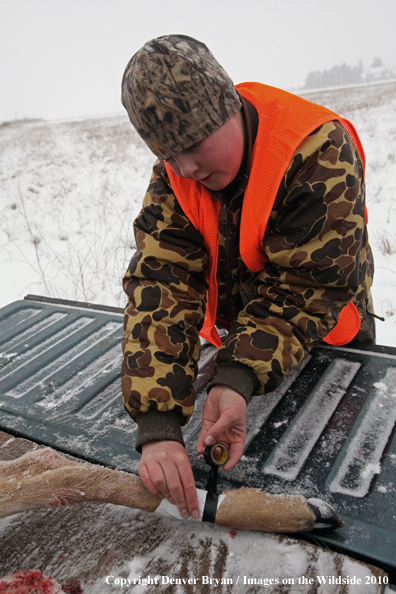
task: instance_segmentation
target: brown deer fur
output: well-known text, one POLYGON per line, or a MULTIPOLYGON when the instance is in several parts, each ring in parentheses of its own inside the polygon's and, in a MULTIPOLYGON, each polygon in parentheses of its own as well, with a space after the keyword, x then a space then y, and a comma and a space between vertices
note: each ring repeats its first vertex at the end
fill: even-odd
MULTIPOLYGON (((155 512, 161 501, 150 494, 139 477, 129 473, 83 462, 75 462, 63 456, 50 448, 41 448, 29 452, 17 459, 0 463, 0 517, 51 506, 60 507, 86 502, 110 503, 155 512)), ((289 495, 274 495, 253 489, 243 488, 235 491, 226 491, 224 499, 218 508, 215 523, 221 526, 254 530, 277 532, 310 531, 317 519, 304 497, 289 495)))

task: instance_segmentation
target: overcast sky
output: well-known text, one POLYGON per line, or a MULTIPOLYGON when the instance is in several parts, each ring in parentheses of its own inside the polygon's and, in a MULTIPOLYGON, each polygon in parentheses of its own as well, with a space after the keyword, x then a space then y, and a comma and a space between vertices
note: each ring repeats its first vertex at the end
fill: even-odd
POLYGON ((378 55, 388 67, 396 67, 396 0, 101 0, 0 0, 0 121, 24 118, 56 119, 120 111, 120 81, 128 60, 148 39, 171 33, 183 33, 197 38, 208 46, 236 83, 248 80, 255 80, 290 90, 302 86, 309 71, 325 69, 344 62, 352 66, 362 60, 366 69, 378 55))

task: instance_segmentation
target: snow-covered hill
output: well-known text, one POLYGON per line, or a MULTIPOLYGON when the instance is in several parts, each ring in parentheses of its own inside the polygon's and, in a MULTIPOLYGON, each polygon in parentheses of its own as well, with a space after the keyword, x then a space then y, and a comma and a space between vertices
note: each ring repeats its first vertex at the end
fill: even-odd
MULTIPOLYGON (((45 122, 23 122, 0 126, 0 202, 2 213, 0 224, 0 272, 1 278, 0 307, 21 298, 28 293, 113 305, 123 306, 125 302, 121 287, 121 279, 134 249, 132 223, 139 210, 150 175, 153 156, 133 130, 126 115, 119 114, 87 119, 45 122)), ((308 92, 303 97, 328 107, 351 120, 358 131, 364 145, 367 159, 367 201, 370 223, 370 235, 376 262, 374 293, 376 312, 385 317, 386 323, 377 322, 378 344, 396 345, 396 81, 352 87, 308 92)))

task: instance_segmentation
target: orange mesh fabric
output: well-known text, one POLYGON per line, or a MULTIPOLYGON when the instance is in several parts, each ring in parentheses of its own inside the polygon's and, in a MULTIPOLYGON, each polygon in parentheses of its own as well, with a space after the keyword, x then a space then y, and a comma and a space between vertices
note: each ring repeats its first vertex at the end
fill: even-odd
MULTIPOLYGON (((240 236, 240 250, 243 261, 251 271, 258 272, 264 269, 268 258, 261 244, 277 191, 295 150, 302 141, 314 130, 321 125, 332 120, 340 121, 350 135, 365 164, 364 152, 358 136, 352 124, 326 108, 279 89, 258 83, 247 82, 236 86, 241 95, 253 104, 259 114, 259 124, 252 157, 252 166, 243 202, 240 236)), ((200 335, 218 347, 222 344, 214 326, 216 319, 218 291, 217 282, 218 236, 218 220, 220 205, 200 183, 179 177, 165 164, 174 192, 184 212, 194 226, 203 235, 210 262, 206 275, 208 284, 206 317, 200 335)), ((345 308, 341 312, 338 323, 328 336, 327 343, 340 345, 350 341, 358 331, 360 323, 359 315, 355 307, 351 303, 352 314, 341 315, 345 308), (359 320, 354 315, 353 309, 355 309, 359 320), (342 338, 338 338, 338 333, 342 333, 342 338)))
POLYGON ((364 163, 364 152, 353 125, 326 108, 279 89, 257 83, 243 83, 236 86, 241 95, 253 104, 259 115, 259 125, 252 158, 253 165, 245 194, 242 213, 240 247, 242 259, 251 271, 258 272, 264 268, 266 260, 265 253, 260 246, 278 189, 295 150, 308 135, 319 126, 331 120, 340 120, 350 134, 355 145, 361 153, 364 163))
POLYGON ((350 301, 346 306, 344 306, 340 312, 337 323, 328 335, 323 340, 327 343, 334 346, 341 346, 346 344, 354 338, 359 330, 360 326, 360 317, 356 306, 350 301))
POLYGON ((218 222, 220 207, 220 203, 212 199, 209 193, 202 184, 177 176, 165 162, 166 169, 174 192, 185 214, 196 229, 200 232, 204 239, 206 249, 209 254, 209 266, 206 272, 206 279, 208 284, 206 313, 204 323, 200 333, 202 337, 218 347, 222 344, 217 331, 214 325, 216 320, 218 295, 217 274, 218 244, 218 222))

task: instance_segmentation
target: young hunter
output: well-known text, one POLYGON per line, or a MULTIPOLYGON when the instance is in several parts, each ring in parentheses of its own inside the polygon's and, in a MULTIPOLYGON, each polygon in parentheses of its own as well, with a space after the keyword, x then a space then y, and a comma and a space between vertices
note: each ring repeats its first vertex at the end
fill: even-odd
POLYGON ((295 367, 322 339, 337 346, 355 339, 374 343, 375 331, 370 294, 374 267, 366 229, 365 206, 364 152, 352 124, 325 108, 275 88, 252 82, 235 85, 204 44, 184 35, 168 35, 149 41, 135 54, 126 67, 122 85, 122 101, 137 132, 157 157, 142 209, 135 222, 136 249, 123 282, 129 301, 125 317, 125 339, 123 344, 122 391, 126 409, 138 425, 137 450, 142 453, 138 471, 149 492, 176 504, 183 517, 199 517, 195 482, 180 430, 194 411, 194 384, 200 352, 200 335, 218 347, 215 375, 209 386, 196 450, 201 454, 206 446, 220 440, 231 447, 226 470, 234 466, 242 455, 246 431, 246 407, 252 395, 268 393, 277 388, 291 368, 295 367), (228 334, 223 344, 214 325, 225 328, 228 334))

